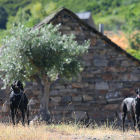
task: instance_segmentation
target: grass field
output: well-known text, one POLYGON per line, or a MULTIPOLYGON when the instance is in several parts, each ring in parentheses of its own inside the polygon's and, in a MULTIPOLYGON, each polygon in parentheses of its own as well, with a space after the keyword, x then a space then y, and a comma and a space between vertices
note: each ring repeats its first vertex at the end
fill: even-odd
POLYGON ((21 124, 19 124, 13 127, 13 125, 11 124, 2 124, 1 122, 0 127, 0 140, 76 140, 74 139, 83 140, 127 140, 139 140, 140 138, 140 134, 137 130, 136 132, 130 129, 128 129, 123 133, 121 129, 119 128, 108 127, 104 125, 99 126, 97 125, 92 125, 88 127, 88 128, 81 125, 73 124, 55 124, 57 125, 51 124, 47 125, 43 124, 33 125, 23 127, 21 124))

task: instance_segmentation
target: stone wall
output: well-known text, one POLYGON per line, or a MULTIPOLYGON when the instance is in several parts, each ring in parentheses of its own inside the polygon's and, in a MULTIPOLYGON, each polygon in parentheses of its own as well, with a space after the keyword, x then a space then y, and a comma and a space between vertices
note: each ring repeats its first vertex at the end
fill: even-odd
MULTIPOLYGON (((83 71, 79 74, 78 78, 71 81, 62 81, 56 86, 51 89, 50 94, 50 101, 49 105, 51 117, 56 121, 64 120, 70 120, 75 118, 75 117, 81 120, 89 117, 92 121, 103 121, 107 119, 112 120, 115 118, 120 116, 120 105, 123 99, 129 96, 135 95, 134 89, 140 87, 140 75, 139 64, 132 59, 127 56, 126 53, 104 41, 99 36, 84 25, 80 23, 68 13, 63 10, 56 18, 51 21, 54 25, 60 23, 61 23, 60 31, 64 34, 70 35, 71 33, 76 35, 76 39, 80 45, 83 43, 85 39, 90 39, 91 41, 88 53, 84 55, 82 59, 85 63, 85 67, 83 71)), ((37 114, 41 97, 41 93, 39 88, 35 82, 31 83, 27 83, 25 87, 28 98, 32 99, 30 109, 32 119, 36 113, 37 114)), ((8 101, 9 93, 5 94, 7 92, 4 90, 0 90, 1 115, 1 119, 9 116, 9 103, 8 101)))

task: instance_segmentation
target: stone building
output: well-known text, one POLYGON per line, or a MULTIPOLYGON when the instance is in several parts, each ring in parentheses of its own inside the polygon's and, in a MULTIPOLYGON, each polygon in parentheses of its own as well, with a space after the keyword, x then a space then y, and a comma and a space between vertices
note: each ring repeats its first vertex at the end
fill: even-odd
MULTIPOLYGON (((61 8, 47 17, 41 22, 34 27, 34 29, 39 29, 46 24, 51 23, 55 25, 61 23, 60 30, 63 34, 75 34, 77 40, 79 44, 83 43, 85 39, 90 39, 90 46, 88 50, 88 53, 83 56, 83 60, 85 63, 85 67, 77 79, 73 79, 71 82, 63 81, 56 86, 51 89, 50 96, 50 101, 49 105, 51 117, 55 120, 58 121, 65 119, 66 120, 70 120, 74 118, 77 118, 81 120, 89 118, 92 121, 103 121, 107 119, 112 120, 115 118, 120 116, 120 105, 123 99, 129 96, 135 95, 135 89, 140 87, 140 61, 129 54, 118 46, 105 36, 89 25, 82 20, 78 18, 78 16, 71 11, 65 8, 61 8)), ((38 88, 36 83, 27 83, 26 87, 27 91, 26 93, 29 99, 34 97, 31 103, 30 110, 31 108, 31 118, 36 114, 38 110, 41 97, 39 88, 38 88)), ((6 95, 4 90, 0 90, 0 97, 1 108, 6 99, 6 95)), ((8 102, 5 105, 5 110, 2 108, 0 109, 4 111, 0 114, 7 116, 9 115, 8 102)))

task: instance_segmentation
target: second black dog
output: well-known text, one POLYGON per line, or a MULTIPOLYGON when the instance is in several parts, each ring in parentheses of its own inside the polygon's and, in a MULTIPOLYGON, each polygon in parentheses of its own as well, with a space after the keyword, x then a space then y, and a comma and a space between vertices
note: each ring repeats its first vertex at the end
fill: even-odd
POLYGON ((10 95, 10 105, 12 120, 12 121, 15 126, 15 122, 14 117, 16 114, 17 123, 18 121, 18 110, 20 109, 22 116, 22 122, 24 126, 25 117, 25 113, 26 111, 28 122, 28 126, 29 124, 29 115, 28 100, 26 95, 25 95, 22 83, 20 81, 16 81, 12 84, 11 85, 11 89, 12 91, 10 95))
POLYGON ((135 91, 137 95, 135 98, 131 98, 131 97, 124 99, 121 105, 122 116, 122 120, 123 130, 124 132, 124 125, 125 119, 127 112, 131 114, 133 120, 134 126, 135 129, 136 123, 140 131, 140 124, 139 120, 140 110, 140 88, 139 88, 136 90, 135 91))

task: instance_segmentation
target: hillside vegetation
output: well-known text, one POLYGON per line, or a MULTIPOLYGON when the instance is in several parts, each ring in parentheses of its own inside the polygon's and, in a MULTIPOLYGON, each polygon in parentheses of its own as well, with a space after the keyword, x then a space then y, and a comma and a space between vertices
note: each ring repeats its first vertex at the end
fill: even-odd
POLYGON ((1 8, 3 12, 0 12, 0 28, 6 28, 6 23, 8 19, 8 16, 15 16, 18 11, 19 8, 24 8, 30 5, 36 4, 37 2, 42 3, 42 5, 46 6, 46 11, 48 7, 47 6, 48 4, 53 2, 56 6, 55 9, 56 9, 61 6, 68 8, 74 12, 91 11, 96 24, 103 23, 105 24, 105 29, 108 30, 113 30, 120 29, 120 25, 124 23, 124 18, 126 14, 128 11, 132 11, 136 13, 136 14, 140 14, 140 10, 139 9, 140 5, 140 1, 138 0, 83 0, 85 1, 77 0, 68 0, 70 1, 62 0, 0 0, 0 10, 1 8), (5 15, 7 16, 2 16, 5 15))

